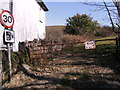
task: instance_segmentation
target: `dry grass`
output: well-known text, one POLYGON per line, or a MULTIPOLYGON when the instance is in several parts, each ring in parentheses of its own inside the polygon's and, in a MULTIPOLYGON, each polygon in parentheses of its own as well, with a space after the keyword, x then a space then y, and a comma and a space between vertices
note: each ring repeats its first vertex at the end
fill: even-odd
POLYGON ((48 31, 52 31, 50 30, 55 31, 62 31, 63 30, 65 26, 46 26, 46 30, 48 31))
POLYGON ((100 30, 99 30, 95 32, 82 35, 65 35, 63 31, 63 30, 65 26, 46 26, 46 39, 47 41, 60 42, 66 42, 67 40, 67 42, 82 41, 86 41, 93 40, 105 37, 113 37, 114 36, 115 38, 116 34, 114 33, 110 30, 109 31, 109 27, 108 29, 104 27, 101 27, 100 30))
POLYGON ((64 34, 63 30, 64 28, 64 26, 46 26, 46 37, 45 41, 51 42, 50 41, 57 43, 64 42, 72 42, 85 41, 92 40, 94 37, 91 35, 68 35, 64 34))

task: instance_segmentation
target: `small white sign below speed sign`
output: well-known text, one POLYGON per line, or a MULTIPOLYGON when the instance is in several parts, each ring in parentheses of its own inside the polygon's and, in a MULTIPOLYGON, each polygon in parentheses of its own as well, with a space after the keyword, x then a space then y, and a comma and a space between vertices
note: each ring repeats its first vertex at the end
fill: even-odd
POLYGON ((0 21, 3 26, 7 28, 12 28, 14 24, 14 19, 12 15, 12 13, 11 13, 7 10, 6 10, 2 11, 2 13, 0 15, 0 21))

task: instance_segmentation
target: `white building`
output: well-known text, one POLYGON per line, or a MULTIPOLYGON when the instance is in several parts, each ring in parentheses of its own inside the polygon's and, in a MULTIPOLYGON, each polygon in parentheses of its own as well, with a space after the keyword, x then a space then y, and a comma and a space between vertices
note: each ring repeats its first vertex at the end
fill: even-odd
MULTIPOLYGON (((18 51, 18 43, 20 42, 27 41, 31 41, 38 38, 43 39, 45 38, 45 11, 48 11, 48 9, 44 3, 40 0, 12 0, 13 3, 12 7, 14 19, 14 24, 13 29, 15 33, 15 44, 14 42, 13 47, 14 51, 18 51)), ((11 0, 1 0, 0 3, 0 12, 2 12, 2 10, 9 10, 10 12, 11 5, 10 7, 10 2, 11 0)), ((4 47, 3 40, 3 36, 4 28, 0 23, 0 47, 4 47)))

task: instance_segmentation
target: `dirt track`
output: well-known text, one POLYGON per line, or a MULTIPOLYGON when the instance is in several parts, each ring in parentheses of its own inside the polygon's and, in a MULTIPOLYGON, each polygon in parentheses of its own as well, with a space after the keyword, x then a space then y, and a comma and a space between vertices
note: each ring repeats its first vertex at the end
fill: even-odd
POLYGON ((16 89, 27 88, 49 88, 47 89, 54 88, 59 89, 64 88, 71 89, 86 88, 120 88, 120 75, 117 73, 116 68, 119 68, 116 63, 114 63, 109 60, 109 65, 105 65, 104 65, 107 61, 93 58, 89 58, 73 57, 68 57, 70 58, 60 59, 56 59, 52 61, 49 62, 48 65, 45 65, 38 68, 31 68, 25 65, 24 65, 21 67, 23 71, 18 72, 14 77, 13 75, 11 82, 4 85, 5 88, 12 88, 16 89), (112 64, 114 64, 113 66, 109 66, 112 64))

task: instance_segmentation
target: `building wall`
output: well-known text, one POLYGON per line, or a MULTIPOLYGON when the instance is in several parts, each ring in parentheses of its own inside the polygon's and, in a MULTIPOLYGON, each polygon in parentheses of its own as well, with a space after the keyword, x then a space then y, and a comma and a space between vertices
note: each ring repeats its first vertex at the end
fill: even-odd
MULTIPOLYGON (((38 38, 43 39, 45 38, 45 13, 43 9, 39 6, 35 0, 13 0, 13 14, 15 22, 13 28, 13 29, 15 33, 15 44, 14 42, 13 47, 14 51, 18 51, 18 43, 20 42, 27 41, 31 41, 38 38)), ((8 10, 6 7, 8 6, 6 6, 4 7, 8 10)), ((3 28, 1 25, 0 28, 3 28)), ((0 7, 2 8, 1 4, 0 7)), ((1 39, 1 36, 0 38, 1 39)), ((1 41, 3 40, 0 40, 1 41)))

